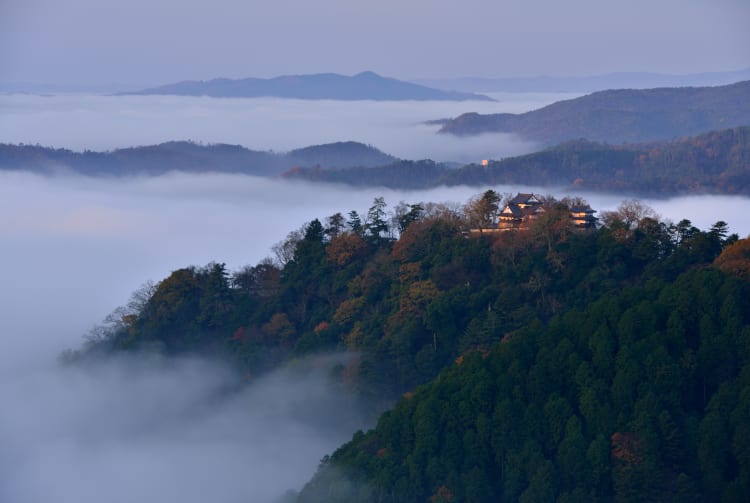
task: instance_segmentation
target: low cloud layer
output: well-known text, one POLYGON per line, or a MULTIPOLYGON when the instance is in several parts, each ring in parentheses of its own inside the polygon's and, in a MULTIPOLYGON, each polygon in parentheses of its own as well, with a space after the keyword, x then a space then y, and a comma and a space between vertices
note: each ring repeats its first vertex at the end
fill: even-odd
POLYGON ((425 121, 456 116, 466 112, 523 112, 572 95, 539 93, 515 95, 507 94, 494 95, 498 102, 396 102, 311 100, 202 98, 169 96, 97 96, 75 95, 44 96, 26 95, 0 95, 0 142, 26 143, 78 150, 100 150, 152 144, 173 140, 192 140, 198 142, 239 144, 255 150, 285 151, 311 145, 350 140, 371 144, 389 154, 408 159, 429 158, 440 161, 477 162, 484 158, 496 159, 535 151, 535 145, 508 134, 494 134, 465 138, 435 134, 439 126, 426 126, 425 121))
MULTIPOLYGON (((43 177, 21 173, 0 173, 0 230, 3 259, 0 263, 0 303, 8 313, 0 318, 0 331, 18 335, 0 338, 0 364, 22 361, 21 352, 37 356, 41 351, 51 357, 64 348, 76 345, 86 330, 128 299, 130 294, 147 280, 159 281, 174 269, 190 265, 202 266, 212 261, 225 262, 230 271, 255 264, 271 253, 271 246, 308 221, 351 210, 366 212, 375 197, 382 196, 391 207, 400 202, 445 201, 463 204, 483 188, 457 187, 408 192, 375 188, 365 189, 302 183, 225 174, 201 175, 172 174, 160 177, 106 180, 77 177, 43 177)), ((695 196, 646 202, 665 218, 677 221, 685 217, 703 229, 720 220, 728 221, 731 231, 746 237, 750 231, 750 199, 742 197, 695 196)), ((599 212, 616 208, 624 197, 581 193, 599 212)), ((496 186, 498 192, 534 191, 563 197, 560 191, 527 187, 496 186)))
POLYGON ((364 426, 350 399, 326 381, 326 373, 334 361, 331 357, 282 369, 240 389, 236 386, 240 379, 218 363, 195 360, 163 360, 148 358, 107 360, 83 369, 50 365, 30 367, 0 379, 0 399, 3 405, 0 433, 0 501, 19 503, 49 501, 79 503, 97 502, 130 503, 135 501, 194 502, 272 502, 289 489, 298 489, 312 476, 321 457, 351 437, 353 431, 364 426))
MULTIPOLYGON (((384 196, 391 207, 399 202, 442 201, 462 203, 485 189, 460 187, 411 192, 315 185, 234 175, 168 175, 160 177, 104 180, 75 177, 43 177, 21 173, 0 173, 0 234, 2 241, 0 297, 0 404, 0 501, 19 503, 47 501, 84 503, 104 501, 267 502, 289 488, 298 488, 313 473, 320 458, 351 437, 357 417, 344 415, 345 423, 332 430, 321 427, 321 416, 349 410, 345 399, 325 385, 324 371, 313 373, 314 379, 285 370, 242 390, 236 389, 236 376, 216 364, 202 361, 142 362, 119 360, 88 369, 58 368, 54 360, 61 349, 79 346, 82 335, 147 280, 160 280, 179 267, 220 261, 233 271, 268 256, 272 245, 307 221, 350 210, 366 211, 375 196, 384 196)), ((686 217, 703 229, 722 219, 743 237, 750 233, 750 198, 705 196, 646 202, 665 218, 677 221, 686 217)), ((582 193, 599 212, 614 209, 623 198, 582 193)), ((497 192, 533 191, 564 196, 556 190, 499 186, 497 192)))

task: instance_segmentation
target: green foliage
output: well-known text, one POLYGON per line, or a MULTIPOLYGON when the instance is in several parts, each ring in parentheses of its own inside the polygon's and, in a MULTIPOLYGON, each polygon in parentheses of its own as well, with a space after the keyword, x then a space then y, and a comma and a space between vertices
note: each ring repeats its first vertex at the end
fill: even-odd
MULTIPOLYGON (((374 497, 363 501, 425 501, 445 486, 457 501, 612 501, 662 500, 677 497, 687 500, 721 498, 732 502, 746 489, 750 474, 747 446, 750 403, 750 359, 736 356, 750 325, 750 284, 703 266, 681 273, 674 282, 648 281, 613 297, 593 302, 580 312, 554 317, 545 327, 529 326, 507 342, 495 344, 491 351, 467 353, 460 362, 443 370, 438 379, 398 402, 393 410, 383 415, 374 430, 356 437, 332 456, 329 463, 352 481, 366 481, 374 497), (664 336, 676 313, 690 313, 689 329, 680 340, 664 336), (608 351, 616 368, 592 363, 604 333, 614 344, 608 351), (725 316, 736 317, 736 324, 719 338, 725 316), (399 490, 399 477, 409 477, 408 490, 399 490)), ((324 467, 311 484, 326 476, 324 467)))
POLYGON ((300 501, 586 501, 737 498, 750 488, 750 287, 745 274, 746 241, 734 242, 722 221, 703 232, 686 220, 671 226, 646 213, 611 220, 604 228, 576 231, 566 225, 565 202, 552 206, 530 229, 468 238, 462 234, 462 219, 448 213, 429 213, 427 205, 408 205, 413 215, 396 240, 388 239, 403 223, 385 216, 385 200, 376 197, 365 225, 353 211, 346 231, 341 213, 324 227, 316 218, 289 239, 288 259, 283 265, 268 260, 230 275, 222 264, 179 269, 155 286, 89 345, 89 349, 155 349, 170 353, 214 351, 233 359, 252 376, 286 359, 325 350, 354 350, 359 355, 340 371, 342 383, 378 410, 397 402, 369 433, 360 433, 330 457, 300 495, 300 501))

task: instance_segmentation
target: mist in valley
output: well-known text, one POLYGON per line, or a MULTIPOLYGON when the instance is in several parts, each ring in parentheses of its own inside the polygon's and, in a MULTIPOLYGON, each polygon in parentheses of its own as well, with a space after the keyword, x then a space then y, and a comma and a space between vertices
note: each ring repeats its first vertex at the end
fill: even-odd
POLYGON ((405 159, 432 159, 437 161, 476 162, 485 158, 495 159, 528 153, 536 149, 536 145, 509 134, 490 134, 468 138, 434 134, 440 126, 424 124, 431 120, 454 117, 466 112, 496 113, 501 112, 525 112, 574 95, 547 93, 514 94, 494 94, 495 102, 399 102, 308 100, 294 100, 271 98, 244 99, 170 96, 0 95, 0 141, 7 143, 26 143, 82 151, 87 149, 97 151, 153 144, 175 140, 238 144, 254 150, 286 151, 307 146, 342 141, 356 141, 372 145, 389 154, 405 159))
POLYGON ((353 431, 366 426, 351 397, 332 385, 328 378, 336 357, 300 362, 248 383, 219 362, 194 359, 170 359, 133 355, 77 366, 60 367, 53 363, 30 366, 2 376, 0 389, 3 411, 0 427, 0 500, 8 502, 131 502, 135 501, 226 502, 273 502, 291 488, 299 488, 311 477, 321 457, 351 437, 353 431))
MULTIPOLYGON (((271 255, 271 247, 308 221, 351 210, 366 213, 374 198, 383 196, 391 209, 400 202, 446 202, 458 207, 487 188, 461 186, 420 191, 397 191, 378 188, 360 189, 227 174, 170 174, 157 177, 91 178, 69 175, 41 176, 17 172, 0 172, 0 404, 0 501, 24 502, 173 501, 269 502, 309 480, 319 460, 349 438, 356 429, 367 426, 347 395, 326 378, 334 361, 304 363, 249 382, 220 362, 195 359, 119 358, 81 367, 60 366, 56 358, 63 349, 80 347, 86 333, 148 280, 158 282, 175 269, 217 261, 233 272, 271 255)), ((468 139, 440 136, 421 121, 466 112, 466 104, 290 102, 188 98, 41 96, 0 96, 0 140, 7 142, 24 142, 76 149, 105 149, 179 139, 242 144, 250 148, 282 150, 331 141, 359 140, 401 157, 468 160, 511 155, 532 147, 508 137, 490 136, 468 139)), ((743 238, 750 233, 750 199, 744 197, 695 196, 660 200, 643 200, 665 219, 677 222, 685 217, 704 230, 720 219, 743 238)), ((615 209, 625 196, 569 193, 551 188, 496 186, 498 193, 533 192, 557 196, 581 195, 599 212, 615 209)), ((527 96, 525 102, 481 104, 483 111, 523 111, 553 97, 527 96)))

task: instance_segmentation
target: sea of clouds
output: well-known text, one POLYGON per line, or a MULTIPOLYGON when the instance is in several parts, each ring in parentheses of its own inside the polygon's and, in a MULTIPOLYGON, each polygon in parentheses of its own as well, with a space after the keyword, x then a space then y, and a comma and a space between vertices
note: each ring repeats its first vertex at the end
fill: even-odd
POLYGON ((439 161, 474 162, 487 158, 495 159, 532 152, 536 146, 509 134, 490 134, 466 138, 435 134, 439 126, 423 124, 430 120, 454 117, 465 112, 496 113, 503 112, 518 113, 541 107, 555 101, 576 95, 543 93, 515 94, 494 94, 496 102, 393 101, 389 102, 366 101, 300 100, 272 98, 241 99, 229 98, 163 96, 22 95, 18 94, 0 95, 0 142, 35 144, 75 150, 102 150, 152 144, 175 140, 238 144, 254 150, 286 151, 311 145, 350 140, 370 144, 392 155, 407 159, 433 159, 439 161))
MULTIPOLYGON (((60 367, 55 359, 62 349, 80 346, 82 336, 147 280, 160 281, 176 268, 218 261, 233 271, 270 255, 271 246, 308 221, 351 210, 365 212, 375 197, 383 196, 391 207, 400 202, 452 202, 460 205, 486 188, 458 187, 406 192, 374 188, 362 189, 224 174, 172 174, 150 178, 95 179, 63 175, 47 177, 15 172, 0 172, 0 413, 0 501, 19 502, 180 501, 267 502, 307 481, 321 459, 364 424, 345 396, 329 385, 323 365, 306 371, 283 369, 248 386, 237 387, 238 377, 217 361, 119 359, 87 368, 60 367), (342 416, 333 431, 325 417, 333 411, 342 416)), ((0 96, 0 141, 34 143, 79 149, 104 149, 178 139, 242 144, 252 148, 282 150, 326 141, 360 140, 402 157, 476 158, 511 155, 504 138, 458 139, 436 135, 419 121, 461 113, 471 104, 276 102, 272 100, 228 100, 185 98, 52 96, 0 96)), ((703 229, 721 219, 743 237, 750 233, 750 198, 698 196, 645 201, 664 218, 678 221, 686 217, 703 229)), ((623 197, 576 193, 586 198, 598 212, 615 209, 623 197)), ((499 111, 523 111, 545 101, 528 97, 526 102, 475 104, 499 111)), ((497 192, 534 191, 563 197, 563 191, 498 185, 497 192)))

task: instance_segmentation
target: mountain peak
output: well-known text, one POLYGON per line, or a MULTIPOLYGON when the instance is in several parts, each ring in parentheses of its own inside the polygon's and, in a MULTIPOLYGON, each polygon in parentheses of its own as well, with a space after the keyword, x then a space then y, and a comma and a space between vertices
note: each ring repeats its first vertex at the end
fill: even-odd
POLYGON ((287 75, 268 79, 250 78, 236 80, 223 78, 206 81, 185 81, 133 92, 119 93, 127 95, 171 95, 225 97, 273 97, 297 99, 307 99, 401 101, 405 100, 426 101, 493 101, 489 97, 477 94, 440 90, 409 82, 382 76, 372 71, 365 71, 352 76, 329 73, 299 75, 287 75))

